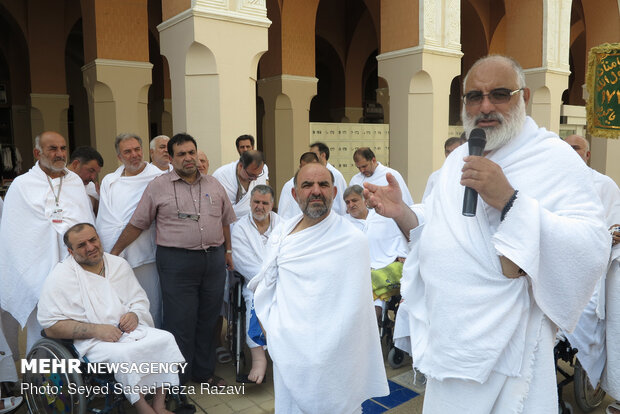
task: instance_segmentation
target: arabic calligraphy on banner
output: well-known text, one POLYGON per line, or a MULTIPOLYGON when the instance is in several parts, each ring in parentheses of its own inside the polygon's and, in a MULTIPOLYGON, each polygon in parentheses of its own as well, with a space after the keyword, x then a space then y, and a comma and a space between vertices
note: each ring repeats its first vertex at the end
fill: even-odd
POLYGON ((594 136, 606 138, 620 138, 620 43, 614 44, 605 44, 595 47, 590 50, 588 61, 587 85, 589 96, 586 108, 587 116, 588 132, 594 136))

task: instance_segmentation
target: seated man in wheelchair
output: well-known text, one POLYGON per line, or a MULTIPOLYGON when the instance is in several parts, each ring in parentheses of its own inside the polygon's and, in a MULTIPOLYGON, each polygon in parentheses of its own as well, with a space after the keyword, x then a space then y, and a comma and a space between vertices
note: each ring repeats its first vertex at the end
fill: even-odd
MULTIPOLYGON (((272 230, 280 222, 280 217, 272 211, 274 200, 274 192, 271 187, 264 185, 257 185, 252 189, 250 203, 251 213, 241 218, 232 228, 231 241, 233 253, 233 261, 237 270, 248 281, 260 271, 264 256, 266 244, 272 230)), ((252 365, 248 378, 249 382, 260 384, 264 378, 267 366, 267 362, 264 348, 253 341, 250 336, 246 334, 246 342, 251 351, 252 365)), ((253 293, 244 284, 242 293, 246 303, 246 332, 250 327, 251 308, 253 310, 253 293)))
POLYGON ((369 210, 364 199, 362 186, 352 185, 345 190, 343 196, 346 206, 348 215, 346 217, 367 236, 370 250, 371 273, 375 307, 378 321, 381 321, 382 312, 385 308, 386 302, 391 296, 399 294, 400 281, 404 259, 408 254, 407 240, 394 221, 377 214, 373 209, 369 210))
POLYGON ((176 365, 176 369, 154 369, 150 370, 120 369, 114 374, 115 380, 119 382, 126 397, 136 408, 139 414, 171 414, 165 408, 165 388, 179 385, 178 370, 185 366, 183 357, 172 335, 165 331, 153 328, 153 321, 149 311, 149 303, 144 291, 140 286, 129 265, 124 259, 104 252, 95 228, 91 224, 83 223, 72 226, 64 235, 64 242, 67 246, 70 256, 54 268, 44 284, 38 306, 38 319, 49 338, 73 339, 75 348, 81 356, 98 363, 127 363, 129 367, 140 366, 155 362, 160 367, 176 365), (151 407, 145 400, 144 393, 156 390, 151 407))

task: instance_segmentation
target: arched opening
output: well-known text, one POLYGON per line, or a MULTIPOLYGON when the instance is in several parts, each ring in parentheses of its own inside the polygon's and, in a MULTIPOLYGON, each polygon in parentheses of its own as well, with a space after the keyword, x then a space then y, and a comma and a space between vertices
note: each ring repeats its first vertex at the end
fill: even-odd
POLYGON ((19 151, 22 158, 22 170, 0 171, 0 180, 15 177, 18 172, 22 172, 30 167, 33 163, 33 156, 32 152, 33 146, 29 106, 31 90, 30 66, 28 46, 21 27, 10 13, 4 6, 0 5, 0 120, 0 145, 11 147, 11 151, 15 154, 15 150, 19 151))
POLYGON ((85 65, 83 38, 82 19, 79 19, 72 28, 67 37, 65 51, 65 71, 67 90, 69 97, 68 122, 68 136, 69 146, 72 150, 78 146, 92 145, 90 137, 89 106, 87 92, 83 85, 83 77, 81 68, 85 65))
POLYGON ((310 108, 310 122, 340 122, 343 115, 342 111, 345 101, 344 92, 344 70, 340 58, 332 45, 321 37, 316 36, 316 76, 318 79, 317 94, 312 100, 310 108))

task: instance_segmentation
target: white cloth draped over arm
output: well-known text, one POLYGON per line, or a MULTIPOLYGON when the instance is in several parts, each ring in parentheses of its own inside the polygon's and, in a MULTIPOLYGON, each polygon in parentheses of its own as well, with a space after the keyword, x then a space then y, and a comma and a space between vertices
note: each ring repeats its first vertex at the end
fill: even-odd
MULTIPOLYGON (((252 215, 248 214, 237 221, 233 227, 231 237, 233 262, 235 265, 235 270, 244 276, 247 281, 251 280, 261 269, 265 254, 266 248, 261 236, 253 222, 252 215)), ((271 227, 275 228, 281 220, 277 214, 270 212, 271 227)))
POLYGON ((535 123, 528 117, 521 134, 487 157, 500 166, 512 186, 519 191, 517 199, 504 221, 500 223, 500 211, 489 206, 479 197, 477 215, 473 219, 462 216, 461 211, 464 189, 459 182, 467 146, 457 148, 444 164, 425 207, 426 223, 410 234, 415 245, 406 261, 401 288, 405 303, 413 358, 419 369, 435 378, 463 378, 484 382, 492 370, 514 377, 520 373, 531 300, 557 325, 566 330, 573 329, 596 284, 597 276, 606 265, 610 241, 603 222, 603 215, 585 165, 571 149, 554 135, 536 127, 535 123), (526 272, 528 276, 510 279, 503 275, 498 255, 504 255, 526 272))
MULTIPOLYGON (((66 247, 62 241, 62 236, 71 226, 83 222, 94 224, 94 215, 82 181, 75 173, 65 170, 60 191, 59 206, 62 211, 62 223, 52 223, 52 213, 56 207, 55 200, 46 175, 37 163, 27 173, 17 177, 10 186, 5 200, 0 235, 0 306, 11 314, 23 327, 37 302, 44 282, 48 274, 58 262, 68 255, 66 247)), ((60 178, 52 180, 57 195, 60 178)))
MULTIPOLYGON (((148 184, 156 177, 164 173, 164 172, 152 164, 147 164, 143 171, 135 176, 123 176, 124 166, 120 166, 116 171, 105 176, 101 184, 99 209, 96 221, 96 227, 105 251, 110 252, 125 227, 131 218, 148 184)), ((133 269, 144 264, 155 262, 155 235, 155 222, 149 229, 141 233, 138 238, 123 250, 120 255, 129 262, 133 269)))
POLYGON ((216 178, 225 189, 236 215, 238 219, 250 213, 250 204, 251 192, 254 187, 259 184, 265 185, 267 180, 266 176, 262 175, 255 180, 250 182, 247 192, 243 196, 237 203, 236 198, 237 192, 239 185, 236 172, 237 164, 241 161, 234 161, 234 162, 224 165, 219 168, 213 173, 213 177, 216 178))
POLYGON ((365 236, 343 217, 333 212, 318 224, 293 234, 289 234, 300 220, 301 215, 280 224, 269 239, 266 258, 260 273, 248 285, 255 290, 255 311, 265 330, 271 356, 288 392, 302 412, 323 413, 338 413, 353 412, 365 400, 373 396, 387 395, 388 391, 371 293, 369 252, 365 236))

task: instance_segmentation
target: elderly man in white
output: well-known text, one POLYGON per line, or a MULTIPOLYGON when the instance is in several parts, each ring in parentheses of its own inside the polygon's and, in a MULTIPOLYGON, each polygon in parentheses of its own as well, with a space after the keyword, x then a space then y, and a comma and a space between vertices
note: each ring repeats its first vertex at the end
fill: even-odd
MULTIPOLYGON (((369 245, 370 253, 371 268, 375 270, 384 268, 398 261, 403 263, 408 253, 407 240, 394 221, 378 214, 372 209, 367 208, 363 194, 363 188, 357 184, 349 187, 344 191, 343 198, 346 205, 347 213, 346 217, 367 236, 369 245)), ((378 320, 380 320, 382 312, 386 305, 384 300, 378 298, 374 301, 378 320)))
MULTIPOLYGON (((251 214, 242 217, 233 228, 231 236, 232 240, 233 260, 236 269, 248 282, 260 271, 263 261, 268 240, 273 230, 280 221, 280 217, 272 211, 275 196, 272 188, 265 185, 258 185, 251 191, 251 214)), ((262 383, 267 366, 267 362, 264 348, 251 339, 249 333, 246 337, 246 342, 251 351, 252 367, 247 377, 249 382, 262 383)), ((246 304, 246 332, 250 327, 251 311, 253 307, 253 292, 244 285, 242 293, 246 304)))
MULTIPOLYGON (((612 179, 590 168, 590 172, 597 192, 604 208, 607 226, 613 232, 612 251, 607 272, 602 274, 596 290, 581 316, 574 332, 565 334, 571 345, 579 350, 577 357, 588 374, 591 384, 597 384, 602 375, 602 385, 606 392, 616 399, 620 400, 620 247, 620 227, 620 190, 612 179)), ((569 135, 564 139, 579 155, 587 163, 590 157, 589 143, 586 139, 578 135, 569 135)), ((616 402, 607 409, 608 414, 620 414, 620 402, 616 402)))
MULTIPOLYGON (((146 295, 134 276, 129 264, 123 259, 103 252, 102 246, 94 227, 86 222, 70 227, 64 235, 64 241, 71 256, 56 266, 49 276, 43 288, 38 308, 38 319, 49 338, 72 338, 79 354, 95 362, 140 364, 154 362, 184 367, 184 359, 173 337, 169 332, 154 328, 146 295)), ((125 372, 120 370, 114 374, 116 380, 123 385, 123 392, 140 414, 171 414, 165 407, 165 395, 163 387, 179 385, 179 377, 175 367, 165 372, 125 372), (146 402, 142 390, 156 388, 152 406, 146 402)))
POLYGON ((368 201, 381 214, 393 217, 412 243, 404 268, 401 289, 404 301, 399 308, 395 330, 396 346, 411 353, 415 366, 428 377, 423 413, 465 412, 470 413, 553 413, 559 411, 553 353, 556 329, 573 330, 608 262, 611 242, 589 171, 573 150, 554 134, 538 127, 524 112, 530 96, 520 64, 509 58, 495 55, 482 58, 473 65, 465 79, 462 118, 468 136, 475 127, 485 129, 487 141, 483 156, 468 156, 468 146, 458 147, 443 165, 435 186, 424 205, 408 206, 402 201, 396 180, 389 175, 387 188, 366 184, 368 201), (469 218, 461 213, 465 185, 479 194, 477 214, 469 218))
POLYGON ((36 319, 36 307, 43 283, 53 267, 68 254, 62 245, 62 236, 66 230, 74 224, 82 222, 94 223, 93 212, 81 178, 66 168, 67 158, 67 147, 65 139, 57 132, 47 131, 36 137, 34 155, 38 162, 26 173, 17 177, 11 185, 5 199, 0 232, 0 308, 10 313, 22 326, 27 328, 27 351, 40 337, 41 328, 36 319))
POLYGON ((168 143, 170 139, 167 135, 160 135, 155 137, 150 141, 149 148, 149 152, 151 160, 151 164, 159 169, 164 172, 172 171, 173 168, 170 161, 171 161, 170 156, 168 152, 168 143))
MULTIPOLYGON (((148 184, 156 177, 164 173, 160 168, 143 160, 142 143, 141 138, 134 134, 121 134, 115 138, 115 147, 118 158, 122 164, 116 171, 105 176, 101 183, 99 212, 96 221, 97 230, 100 236, 105 251, 110 252, 121 233, 131 218, 148 184)), ((155 260, 155 224, 144 232, 121 253, 121 257, 128 261, 131 266, 136 277, 149 298, 150 309, 156 328, 162 327, 162 317, 161 290, 155 260)))

